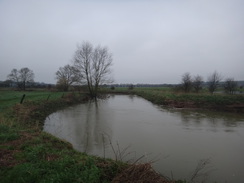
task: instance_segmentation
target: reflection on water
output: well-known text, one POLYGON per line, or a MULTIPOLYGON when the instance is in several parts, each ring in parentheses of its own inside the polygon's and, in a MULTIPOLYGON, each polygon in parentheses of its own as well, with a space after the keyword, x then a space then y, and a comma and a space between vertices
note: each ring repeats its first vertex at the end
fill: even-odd
MULTIPOLYGON (((88 103, 69 108, 52 114, 47 118, 44 126, 44 130, 56 136, 69 142, 73 145, 75 149, 84 152, 97 154, 97 150, 101 149, 109 144, 109 140, 108 137, 112 135, 111 126, 114 124, 109 123, 113 118, 113 113, 109 112, 106 108, 99 108, 99 105, 101 105, 101 102, 97 103, 92 102, 88 102, 88 103), (99 115, 102 113, 104 115, 99 115)), ((103 106, 106 105, 104 101, 103 106)))
POLYGON ((169 111, 177 116, 181 117, 182 125, 184 125, 186 129, 190 129, 193 127, 199 127, 208 128, 208 130, 214 131, 223 130, 222 126, 223 127, 227 127, 223 129, 227 132, 235 132, 235 130, 238 126, 242 126, 243 124, 244 119, 243 115, 239 114, 227 113, 216 111, 212 111, 196 109, 188 110, 190 109, 169 109, 169 111))
POLYGON ((152 160, 154 156, 159 156, 160 160, 154 164, 155 169, 165 175, 171 176, 172 171, 175 178, 188 178, 199 160, 209 158, 215 171, 211 172, 210 180, 215 180, 219 182, 244 182, 244 176, 243 172, 244 166, 244 148, 243 144, 244 134, 244 118, 242 114, 232 114, 208 111, 177 109, 167 109, 156 106, 145 100, 139 97, 133 96, 111 96, 108 100, 104 100, 78 105, 52 114, 45 120, 44 130, 54 135, 71 143, 77 150, 91 154, 114 158, 114 154, 111 147, 110 142, 117 148, 123 149, 129 146, 128 153, 135 152, 137 157, 147 154, 153 154, 143 160, 148 161, 152 160))

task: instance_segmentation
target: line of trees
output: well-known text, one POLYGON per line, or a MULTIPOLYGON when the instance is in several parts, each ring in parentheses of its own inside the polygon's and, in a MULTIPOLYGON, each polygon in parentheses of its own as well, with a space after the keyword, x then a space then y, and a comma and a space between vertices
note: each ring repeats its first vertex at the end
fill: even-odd
MULTIPOLYGON (((111 84, 113 80, 110 78, 112 62, 113 61, 112 56, 107 47, 103 47, 99 45, 94 47, 90 42, 83 42, 82 44, 78 45, 75 51, 74 56, 71 63, 59 68, 55 74, 57 81, 57 89, 64 91, 68 91, 71 85, 80 85, 87 86, 89 93, 92 98, 96 98, 98 94, 99 87, 102 85, 111 84)), ((34 73, 30 68, 25 67, 18 70, 14 68, 7 77, 8 79, 16 84, 19 89, 25 90, 28 83, 34 83, 34 73)), ((180 83, 180 89, 187 93, 188 92, 193 91, 199 93, 203 87, 204 82, 203 77, 199 75, 193 77, 188 71, 182 75, 181 85, 180 83)), ((209 75, 205 83, 207 83, 207 87, 210 93, 213 94, 219 86, 221 81, 223 80, 223 76, 216 71, 209 75)), ((233 94, 237 87, 237 82, 232 78, 227 78, 224 83, 223 86, 226 92, 226 93, 233 94)))
MULTIPOLYGON (((199 75, 192 77, 190 73, 188 72, 187 72, 182 75, 182 78, 180 86, 181 90, 182 90, 187 93, 188 92, 192 91, 192 90, 197 93, 203 88, 203 84, 204 82, 203 77, 199 75)), ((213 72, 213 73, 208 76, 206 84, 207 84, 208 91, 212 94, 215 92, 220 85, 221 81, 223 80, 223 76, 216 71, 213 72)), ((228 78, 224 81, 223 86, 223 87, 226 93, 233 94, 236 89, 237 89, 238 85, 234 78, 228 78)))
MULTIPOLYGON (((71 63, 59 68, 55 74, 57 81, 56 87, 60 90, 64 91, 68 91, 71 85, 83 85, 87 86, 89 93, 92 98, 96 98, 98 94, 99 86, 112 83, 112 80, 110 76, 112 63, 112 55, 109 51, 107 47, 103 47, 99 45, 95 47, 89 42, 83 42, 82 44, 78 45, 71 63)), ((24 90, 26 89, 26 85, 34 82, 34 72, 26 67, 19 70, 15 69, 12 69, 11 73, 7 76, 8 80, 12 82, 12 84, 17 85, 18 88, 24 90)))

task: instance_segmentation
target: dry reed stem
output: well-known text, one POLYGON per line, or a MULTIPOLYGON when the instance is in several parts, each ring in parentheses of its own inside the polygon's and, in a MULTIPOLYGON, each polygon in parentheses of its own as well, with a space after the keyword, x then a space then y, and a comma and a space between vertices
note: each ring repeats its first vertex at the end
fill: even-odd
POLYGON ((131 165, 121 173, 115 177, 112 181, 112 183, 152 183, 174 183, 174 181, 172 181, 168 180, 159 174, 154 170, 153 171, 152 167, 150 163, 146 163, 144 164, 135 164, 131 165))

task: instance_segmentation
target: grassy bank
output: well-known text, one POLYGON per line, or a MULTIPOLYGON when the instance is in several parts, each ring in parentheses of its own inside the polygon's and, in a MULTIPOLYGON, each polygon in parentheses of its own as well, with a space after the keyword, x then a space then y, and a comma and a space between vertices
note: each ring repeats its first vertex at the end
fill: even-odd
POLYGON ((71 93, 66 94, 55 92, 56 93, 44 92, 25 92, 26 97, 23 104, 19 104, 20 99, 24 93, 11 91, 7 92, 1 92, 0 105, 1 110, 0 117, 0 178, 1 182, 109 182, 121 171, 126 168, 127 165, 123 163, 91 156, 75 151, 69 143, 60 140, 42 131, 42 123, 47 115, 55 111, 87 100, 87 96, 83 94, 83 95, 71 93))
POLYGON ((181 108, 199 108, 215 110, 235 112, 244 112, 244 95, 242 94, 238 95, 218 94, 213 95, 206 92, 196 93, 184 93, 171 91, 173 90, 169 88, 134 88, 132 91, 127 88, 117 88, 113 90, 109 89, 102 90, 105 92, 117 94, 135 94, 144 98, 156 104, 161 105, 172 107, 181 108))
POLYGON ((75 151, 69 143, 58 139, 42 131, 43 122, 47 115, 59 109, 72 105, 87 101, 88 97, 84 94, 73 93, 45 92, 35 91, 22 93, 15 91, 0 91, 0 154, 0 180, 4 183, 21 182, 25 183, 36 182, 85 182, 89 183, 102 182, 132 182, 136 181, 147 182, 151 181, 156 182, 163 182, 167 183, 166 179, 156 173, 152 168, 150 164, 129 165, 121 162, 92 156, 75 151), (20 102, 25 93, 25 98, 21 105, 20 102))
POLYGON ((9 127, 9 125, 2 124, 0 125, 1 137, 0 141, 1 143, 1 161, 0 176, 1 182, 25 182, 23 183, 32 182, 110 182, 122 169, 125 165, 120 163, 90 156, 77 152, 72 149, 71 145, 55 138, 47 134, 34 129, 25 129, 18 127, 9 127))

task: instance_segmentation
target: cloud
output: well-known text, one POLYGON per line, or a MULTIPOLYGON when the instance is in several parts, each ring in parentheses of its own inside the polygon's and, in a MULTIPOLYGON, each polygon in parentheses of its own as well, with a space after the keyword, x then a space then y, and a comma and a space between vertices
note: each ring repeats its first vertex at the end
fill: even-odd
POLYGON ((243 50, 244 46, 244 13, 242 9, 244 2, 240 0, 218 0, 214 1, 206 0, 195 1, 191 0, 181 1, 172 0, 156 1, 85 1, 45 0, 41 1, 27 0, 22 1, 12 0, 2 0, 0 4, 0 25, 1 29, 0 40, 0 61, 1 65, 0 80, 5 80, 8 73, 14 68, 28 67, 36 73, 36 80, 39 81, 55 83, 54 75, 58 68, 69 63, 73 56, 77 44, 83 41, 89 41, 95 45, 100 44, 108 47, 113 54, 114 62, 113 66, 115 81, 119 83, 178 83, 182 74, 188 72, 201 75, 205 77, 215 70, 228 76, 240 80, 244 80, 244 64, 243 60, 244 56, 243 50))

